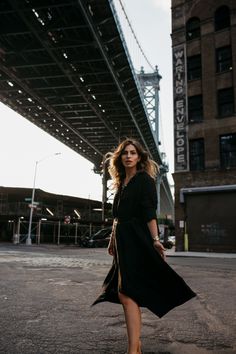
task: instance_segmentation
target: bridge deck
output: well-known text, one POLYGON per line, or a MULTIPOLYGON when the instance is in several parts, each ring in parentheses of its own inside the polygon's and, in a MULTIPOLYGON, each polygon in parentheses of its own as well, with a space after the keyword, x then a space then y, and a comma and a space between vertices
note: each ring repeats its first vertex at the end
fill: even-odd
POLYGON ((72 1, 52 0, 1 0, 0 8, 0 100, 41 128, 92 162, 98 170, 103 155, 114 147, 121 138, 128 136, 134 137, 141 141, 156 161, 160 162, 159 150, 156 144, 136 82, 117 21, 112 4, 107 0, 72 1))

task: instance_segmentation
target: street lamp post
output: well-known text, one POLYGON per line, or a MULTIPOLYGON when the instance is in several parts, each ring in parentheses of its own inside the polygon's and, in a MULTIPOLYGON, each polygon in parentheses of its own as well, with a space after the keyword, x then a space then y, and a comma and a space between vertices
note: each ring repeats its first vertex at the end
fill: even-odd
POLYGON ((34 200, 35 196, 35 188, 37 172, 38 164, 48 158, 52 156, 60 155, 62 153, 58 152, 51 155, 47 156, 44 158, 40 160, 36 161, 35 165, 34 176, 32 192, 30 207, 30 215, 29 220, 28 235, 26 241, 26 245, 30 245, 32 244, 31 235, 32 223, 33 213, 34 209, 37 205, 34 200))

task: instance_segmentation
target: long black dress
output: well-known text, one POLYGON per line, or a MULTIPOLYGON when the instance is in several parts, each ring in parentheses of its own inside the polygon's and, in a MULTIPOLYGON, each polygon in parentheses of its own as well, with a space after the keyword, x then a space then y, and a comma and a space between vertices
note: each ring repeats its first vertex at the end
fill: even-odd
POLYGON ((156 217, 157 196, 155 182, 146 172, 138 172, 130 181, 123 191, 118 191, 114 198, 113 209, 113 215, 117 220, 115 236, 116 251, 113 260, 113 264, 104 281, 102 293, 93 304, 93 305, 103 301, 108 301, 116 303, 120 303, 118 296, 118 290, 133 299, 139 306, 147 308, 160 317, 164 316, 166 313, 175 307, 184 303, 192 298, 196 295, 184 281, 162 258, 154 248, 152 238, 146 223, 156 217))

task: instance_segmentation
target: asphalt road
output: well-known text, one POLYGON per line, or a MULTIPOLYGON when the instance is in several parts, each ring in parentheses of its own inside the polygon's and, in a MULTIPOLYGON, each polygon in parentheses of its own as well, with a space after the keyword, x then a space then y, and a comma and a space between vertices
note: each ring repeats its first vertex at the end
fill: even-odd
MULTIPOLYGON (((0 353, 9 354, 49 354, 60 353, 73 354, 77 353, 86 354, 109 354, 126 352, 126 332, 122 306, 108 303, 90 306, 99 292, 103 280, 109 268, 112 258, 106 254, 106 249, 81 249, 72 247, 42 246, 17 246, 0 244, 0 353)), ((167 261, 186 281, 197 293, 199 297, 173 310, 160 320, 146 309, 142 309, 142 317, 143 321, 142 334, 143 354, 170 354, 236 354, 236 259, 180 257, 168 257, 167 261)))

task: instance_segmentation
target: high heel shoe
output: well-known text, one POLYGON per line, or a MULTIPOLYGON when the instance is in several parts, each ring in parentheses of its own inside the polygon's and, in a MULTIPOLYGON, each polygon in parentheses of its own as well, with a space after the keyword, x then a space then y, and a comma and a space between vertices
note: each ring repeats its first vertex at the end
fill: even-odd
POLYGON ((139 343, 138 354, 142 354, 141 344, 141 340, 139 340, 139 343))

